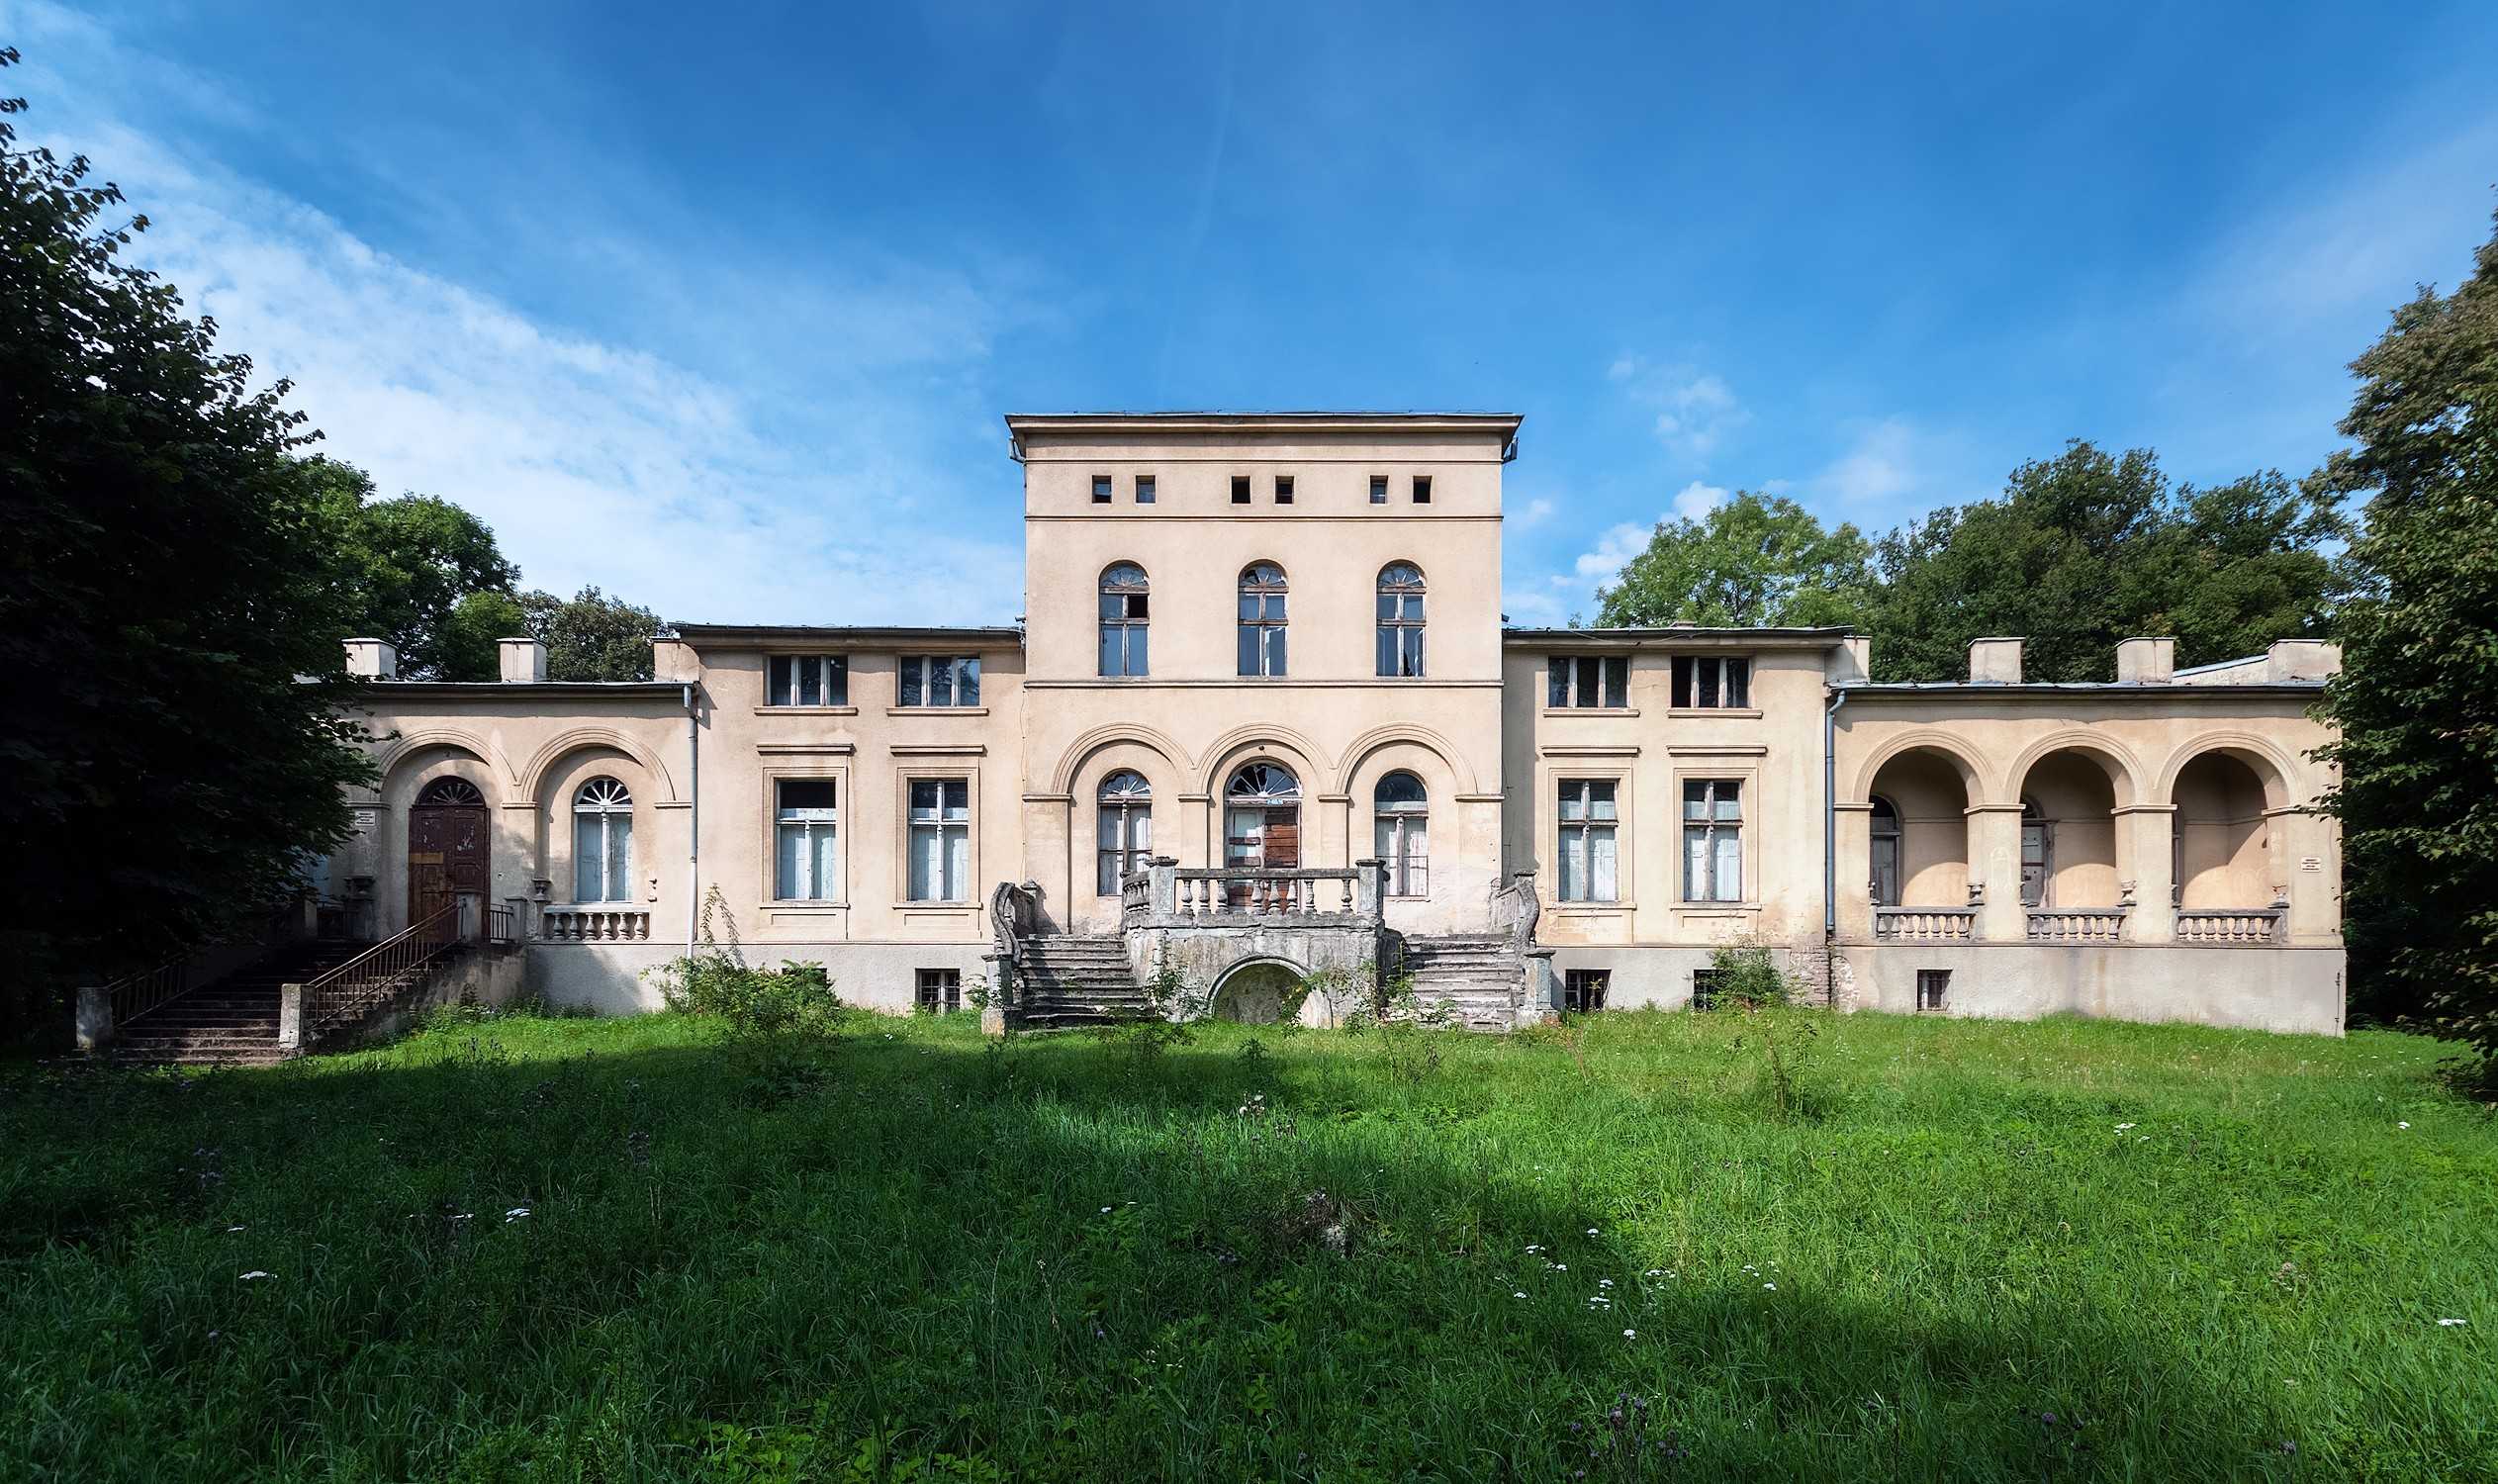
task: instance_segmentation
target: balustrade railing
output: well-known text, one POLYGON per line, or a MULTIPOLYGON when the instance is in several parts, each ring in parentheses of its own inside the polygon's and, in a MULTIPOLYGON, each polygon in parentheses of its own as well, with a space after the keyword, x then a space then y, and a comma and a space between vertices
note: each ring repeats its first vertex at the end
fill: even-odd
POLYGON ((1130 873, 1121 879, 1122 926, 1143 922, 1150 915, 1153 907, 1152 894, 1153 873, 1148 869, 1130 873))
POLYGON ((1877 906, 1874 912, 1875 937, 1881 941, 1955 942, 1975 941, 1978 910, 1972 907, 1928 907, 1877 906))
POLYGON ((469 940, 465 927, 475 912, 474 898, 455 898, 394 937, 301 985, 302 1042, 308 1046, 325 1031, 349 1021, 402 989, 415 974, 469 940))
POLYGON ((1234 869, 1176 870, 1173 915, 1183 919, 1236 918, 1273 919, 1354 916, 1359 909, 1359 872, 1351 870, 1234 869))
POLYGON ((540 936, 544 941, 561 943, 574 942, 641 941, 650 938, 650 914, 647 909, 577 904, 564 906, 550 905, 541 910, 540 936))
POLYGON ((2031 942, 2068 943, 2114 943, 2122 941, 2128 909, 2119 907, 2065 910, 2031 909, 2026 911, 2026 937, 2031 942))
POLYGON ((2283 911, 2278 908, 2259 909, 2212 909, 2178 910, 2175 921, 2175 939, 2181 943, 2243 945, 2272 943, 2281 939, 2283 911))

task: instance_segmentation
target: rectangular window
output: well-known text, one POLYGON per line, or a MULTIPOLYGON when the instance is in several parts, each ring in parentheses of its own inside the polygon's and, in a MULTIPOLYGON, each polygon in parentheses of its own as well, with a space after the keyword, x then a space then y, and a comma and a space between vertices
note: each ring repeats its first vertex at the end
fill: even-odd
POLYGON ((958 1012, 962 1007, 961 971, 953 969, 923 969, 916 970, 916 1001, 919 1012, 929 1014, 949 1014, 958 1012))
POLYGON ((1294 503, 1295 481, 1293 476, 1276 476, 1274 484, 1275 503, 1279 505, 1289 505, 1294 503))
POLYGON ((908 899, 915 901, 962 901, 970 899, 969 782, 963 779, 920 779, 909 782, 908 899))
POLYGON ((1156 499, 1156 477, 1152 475, 1138 475, 1135 481, 1135 503, 1141 505, 1155 504, 1156 499))
POLYGON ((1433 481, 1431 477, 1416 475, 1412 481, 1412 499, 1415 504, 1430 504, 1432 500, 1432 491, 1433 481))
POLYGON ((1249 505, 1251 500, 1251 480, 1246 476, 1234 476, 1231 481, 1231 500, 1234 505, 1249 505))
POLYGON ((1946 1009, 1948 988, 1951 974, 1950 970, 1922 969, 1916 972, 1916 1010, 1921 1011, 1942 1011, 1946 1009))
POLYGON ((1627 656, 1553 656, 1549 658, 1547 705, 1552 708, 1626 707, 1627 656))
POLYGON ((1693 970, 1691 1008, 1695 1010, 1712 1010, 1718 1006, 1719 983, 1723 971, 1705 968, 1693 970))
POLYGON ((1683 787, 1684 853, 1684 900, 1692 902, 1733 902, 1743 900, 1741 782, 1734 780, 1685 780, 1683 787))
POLYGON ((1749 661, 1744 657, 1683 656, 1673 659, 1671 705, 1676 708, 1749 708, 1749 661))
POLYGON ((775 784, 775 895, 778 900, 810 901, 836 900, 840 897, 837 844, 836 781, 827 779, 780 779, 775 784))
POLYGON ((1091 477, 1091 502, 1098 505, 1111 505, 1113 498, 1113 476, 1106 474, 1097 474, 1091 477))
POLYGON ((1558 900, 1609 902, 1619 900, 1617 781, 1611 780, 1562 780, 1559 784, 1558 900))
POLYGON ((1389 478, 1383 475, 1374 475, 1369 478, 1369 503, 1376 505, 1387 505, 1389 497, 1389 478))
POLYGON ((1593 1013, 1605 1009, 1610 989, 1610 969, 1575 969, 1565 972, 1563 990, 1563 1010, 1569 1013, 1593 1013))
POLYGON ((768 658, 768 704, 776 706, 847 705, 847 660, 840 655, 776 655, 768 658))
POLYGON ((960 707, 979 705, 979 659, 975 656, 901 656, 898 662, 897 704, 908 707, 960 707))

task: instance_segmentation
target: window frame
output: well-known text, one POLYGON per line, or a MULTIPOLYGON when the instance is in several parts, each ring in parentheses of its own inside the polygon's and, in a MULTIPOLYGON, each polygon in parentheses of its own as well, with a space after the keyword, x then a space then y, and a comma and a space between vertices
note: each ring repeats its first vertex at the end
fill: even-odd
POLYGON ((1732 711, 1741 712, 1758 710, 1752 696, 1753 663, 1750 655, 1705 654, 1678 654, 1671 658, 1668 706, 1674 710, 1732 711))
POLYGON ((1140 769, 1121 767, 1110 770, 1096 783, 1093 792, 1095 823, 1093 834, 1096 862, 1096 897, 1118 897, 1124 878, 1138 869, 1138 863, 1152 860, 1153 805, 1154 799, 1151 782, 1140 769), (1118 846, 1103 845, 1103 820, 1114 812, 1120 823, 1117 833, 1118 846), (1125 791, 1113 796, 1109 786, 1123 777, 1133 777, 1144 786, 1142 791, 1125 791), (1147 844, 1136 845, 1134 824, 1141 818, 1146 825, 1147 844), (1103 886, 1103 869, 1115 862, 1116 868, 1103 886))
POLYGON ((1376 506, 1384 506, 1390 503, 1389 494, 1390 476, 1383 474, 1369 475, 1368 491, 1370 504, 1376 506))
POLYGON ((952 1014, 961 1012, 963 1003, 962 972, 959 968, 937 967, 919 967, 914 970, 914 1014, 952 1014))
POLYGON ((1411 477, 1411 500, 1414 505, 1428 505, 1433 503, 1433 476, 1418 474, 1411 477))
POLYGON ((1273 493, 1274 503, 1279 506, 1295 505, 1296 481, 1295 476, 1279 474, 1273 477, 1273 493))
POLYGON ((1753 899, 1746 893, 1752 879, 1745 797, 1753 783, 1753 775, 1714 773, 1678 775, 1676 792, 1676 842, 1680 863, 1680 904, 1687 907, 1717 907, 1746 904, 1753 899), (1734 843, 1735 895, 1696 895, 1692 872, 1691 840, 1696 827, 1704 840, 1709 888, 1715 892, 1724 856, 1717 843, 1721 834, 1731 833, 1734 843), (1730 817, 1718 811, 1720 786, 1730 788, 1734 812, 1730 817), (1701 788, 1702 815, 1692 815, 1691 789, 1701 788))
POLYGON ((1946 1013, 1950 1010, 1949 991, 1952 971, 1947 969, 1921 968, 1915 971, 1915 1010, 1919 1013, 1946 1013))
POLYGON ((1608 967, 1567 969, 1563 973, 1561 1012, 1565 1014, 1601 1013, 1606 1009, 1610 994, 1612 969, 1608 967), (1594 989, 1593 1004, 1589 1003, 1589 988, 1594 989))
POLYGON ((1374 584, 1374 664, 1377 678, 1420 679, 1428 678, 1428 580, 1419 564, 1400 558, 1381 567, 1374 584), (1411 573, 1411 582, 1391 583, 1391 574, 1411 573), (1387 612, 1390 603, 1397 604, 1394 617, 1387 612))
POLYGON ((790 652, 766 654, 763 706, 777 710, 830 710, 850 707, 848 653, 790 652), (813 671, 818 698, 812 702, 800 698, 804 693, 803 680, 808 669, 813 671))
POLYGON ((635 809, 631 789, 611 774, 601 772, 585 781, 572 791, 572 899, 575 904, 616 905, 633 901, 635 809), (584 824, 597 821, 600 894, 586 897, 581 893, 584 824), (623 820, 622 860, 620 867, 614 860, 613 820, 623 820), (617 796, 604 796, 594 803, 589 797, 594 787, 609 785, 617 796), (611 870, 621 873, 619 879, 610 879, 611 870))
POLYGON ((1154 505, 1157 503, 1157 476, 1151 474, 1139 474, 1134 476, 1132 489, 1133 503, 1139 505, 1154 505))
POLYGON ((1289 678, 1289 577, 1282 564, 1261 558, 1243 567, 1236 585, 1236 678, 1280 679, 1289 678), (1253 598, 1259 604, 1260 617, 1252 619, 1242 614, 1242 607, 1253 598), (1253 630, 1258 634, 1250 651, 1244 652, 1241 642, 1253 630), (1255 654, 1257 668, 1249 668, 1248 654, 1255 654), (1271 583, 1255 575, 1263 572, 1273 572, 1271 583))
POLYGON ((1627 806, 1628 780, 1619 774, 1577 773, 1555 776, 1547 794, 1553 801, 1553 826, 1551 836, 1555 844, 1553 900, 1561 906, 1619 907, 1628 900, 1627 860, 1623 847, 1623 827, 1630 815, 1627 806), (1594 895, 1596 875, 1594 842, 1600 832, 1611 839, 1613 846, 1613 892, 1607 896, 1594 895), (1579 864, 1583 895, 1568 895, 1573 829, 1578 837, 1579 864), (1614 814, 1602 820, 1594 815, 1596 785, 1607 789, 1614 814), (1568 796, 1575 791, 1583 813, 1575 820, 1566 812, 1568 796))
POLYGON ((849 857, 843 824, 841 801, 848 793, 847 769, 798 769, 767 771, 764 781, 765 805, 764 901, 773 908, 820 908, 846 905, 849 857), (818 892, 806 896, 783 895, 781 854, 784 826, 791 824, 805 826, 807 874, 818 892), (834 788, 834 803, 823 811, 823 818, 783 818, 782 786, 791 783, 823 783, 834 788), (833 863, 830 883, 812 880, 817 857, 813 845, 816 824, 827 826, 832 844, 833 863))
POLYGON ((1870 904, 1877 908, 1898 906, 1904 893, 1902 875, 1904 829, 1895 801, 1884 795, 1873 794, 1866 812, 1868 827, 1867 887, 1870 904), (1883 859, 1886 842, 1889 848, 1888 873, 1883 859), (1881 824, 1887 815, 1890 822, 1887 829, 1881 824))
POLYGON ((971 906, 979 877, 977 774, 962 770, 914 770, 897 773, 899 798, 896 821, 899 847, 898 903, 906 908, 971 906), (964 843, 961 855, 963 881, 948 883, 959 887, 963 895, 915 896, 917 882, 913 867, 922 830, 934 828, 940 849, 940 859, 949 869, 955 855, 945 845, 948 830, 959 823, 964 843), (925 822, 914 817, 913 791, 921 784, 938 785, 938 818, 925 822), (960 821, 945 818, 947 785, 961 785, 964 813, 960 821))
POLYGON ((967 654, 903 654, 896 657, 894 705, 900 709, 937 711, 980 708, 981 656, 975 652, 967 654), (941 701, 928 698, 935 690, 939 664, 944 666, 948 699, 941 701), (908 698, 914 687, 919 692, 920 699, 908 698), (969 698, 965 698, 965 680, 969 679, 969 698))
POLYGON ((1410 768, 1390 768, 1374 782, 1371 791, 1372 836, 1374 852, 1386 866, 1385 893, 1389 898, 1419 900, 1431 897, 1431 822, 1430 786, 1421 774, 1410 768), (1421 797, 1412 803, 1383 803, 1382 796, 1391 782, 1400 779, 1410 780, 1421 797), (1380 842, 1383 825, 1393 837, 1391 843, 1380 842), (1413 850, 1413 836, 1421 835, 1421 852, 1413 850))
POLYGON ((1630 672, 1629 655, 1552 653, 1546 656, 1544 709, 1553 711, 1629 710, 1628 687, 1630 672), (1586 699, 1588 679, 1595 680, 1595 699, 1586 699), (1567 677, 1556 689, 1555 680, 1566 672, 1567 677))
POLYGON ((1104 566, 1097 582, 1097 670, 1100 678, 1135 679, 1151 677, 1151 577, 1141 563, 1123 559, 1104 566), (1136 583, 1114 588, 1113 577, 1123 572, 1134 572, 1136 583), (1109 645, 1114 632, 1118 638, 1119 669, 1112 669, 1109 645), (1107 608, 1115 598, 1122 608, 1118 616, 1111 615, 1107 608))
POLYGON ((1107 473, 1091 475, 1091 503, 1095 505, 1111 505, 1115 499, 1115 476, 1107 473))
POLYGON ((1247 506, 1252 503, 1253 477, 1247 475, 1235 475, 1231 477, 1231 504, 1235 506, 1247 506))

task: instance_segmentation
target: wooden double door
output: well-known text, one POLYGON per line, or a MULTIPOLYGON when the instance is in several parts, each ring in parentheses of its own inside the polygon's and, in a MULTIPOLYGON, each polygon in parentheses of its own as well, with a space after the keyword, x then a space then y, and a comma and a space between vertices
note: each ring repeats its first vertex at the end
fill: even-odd
POLYGON ((408 922, 413 925, 450 904, 457 892, 473 892, 483 901, 490 882, 488 813, 482 793, 472 785, 456 778, 437 780, 427 786, 410 811, 408 837, 408 922))

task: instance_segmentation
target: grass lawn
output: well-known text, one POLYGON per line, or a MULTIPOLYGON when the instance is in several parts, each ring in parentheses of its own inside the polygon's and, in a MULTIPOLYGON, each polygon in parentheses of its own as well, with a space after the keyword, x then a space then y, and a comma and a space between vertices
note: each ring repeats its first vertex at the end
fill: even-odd
POLYGON ((681 1017, 446 1022, 385 1051, 191 1077, 23 1066, 0 1070, 0 1478, 731 1478, 1300 1479, 1513 1478, 2493 1479, 2498 1466, 2498 1125, 2432 1077, 2449 1047, 2383 1032, 2331 1040, 2123 1025, 1631 1013, 1508 1039, 1209 1029, 1159 1057, 1079 1035, 985 1043, 970 1020, 861 1020, 836 1050, 778 1072, 681 1017), (1801 1067, 1784 1090, 1765 1072, 1764 1032, 1801 1067))

